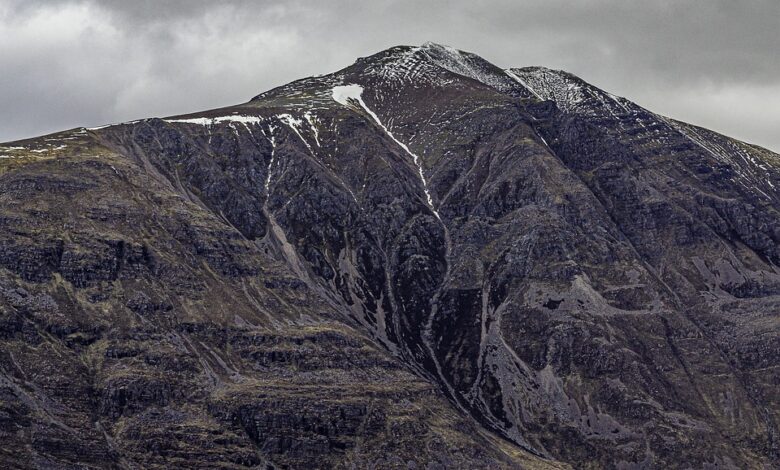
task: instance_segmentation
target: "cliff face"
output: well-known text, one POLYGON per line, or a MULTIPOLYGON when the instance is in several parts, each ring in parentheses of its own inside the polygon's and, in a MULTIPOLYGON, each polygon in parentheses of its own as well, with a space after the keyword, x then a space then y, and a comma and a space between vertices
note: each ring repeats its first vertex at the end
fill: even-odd
POLYGON ((333 74, 300 80, 263 94, 242 105, 183 116, 65 132, 0 146, 0 462, 12 467, 422 468, 673 467, 768 467, 780 457, 777 428, 780 417, 780 170, 780 155, 654 113, 598 89, 569 74, 541 68, 500 69, 474 55, 434 44, 389 49, 333 74))

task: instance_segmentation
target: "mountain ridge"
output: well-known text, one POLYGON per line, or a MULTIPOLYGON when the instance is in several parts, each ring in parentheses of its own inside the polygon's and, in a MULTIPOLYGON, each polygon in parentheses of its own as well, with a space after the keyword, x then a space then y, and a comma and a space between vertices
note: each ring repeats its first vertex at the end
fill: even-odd
POLYGON ((436 44, 391 47, 333 73, 294 81, 227 108, 60 133, 0 145, 0 196, 4 200, 2 338, 10 354, 2 357, 4 422, 20 426, 10 445, 31 462, 127 466, 199 465, 297 467, 435 465, 462 467, 611 466, 621 468, 707 464, 723 467, 770 465, 778 457, 776 381, 780 264, 780 157, 768 151, 656 114, 563 72, 539 67, 501 69, 474 55, 436 44), (51 399, 77 435, 54 435, 36 445, 31 436, 51 422, 51 399), (30 380, 25 368, 60 367, 77 393, 51 376, 30 380), (90 461, 66 453, 54 441, 104 449, 90 461), (64 359, 30 350, 30 344, 45 345, 64 359), (175 393, 182 386, 194 390, 190 399, 175 393), (234 445, 238 461, 219 452, 234 445))

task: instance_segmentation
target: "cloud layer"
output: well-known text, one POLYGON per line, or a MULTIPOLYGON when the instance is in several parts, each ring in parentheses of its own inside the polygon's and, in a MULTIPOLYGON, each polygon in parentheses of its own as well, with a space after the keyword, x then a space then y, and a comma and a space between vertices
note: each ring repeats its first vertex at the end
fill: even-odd
POLYGON ((392 1, 216 0, 0 0, 0 142, 66 128, 195 111, 242 102, 265 90, 301 77, 337 70, 366 55, 397 44, 418 44, 431 40, 474 52, 502 67, 540 65, 568 70, 592 83, 664 114, 780 151, 780 61, 777 57, 777 20, 780 16, 780 2, 769 0, 734 2, 730 0, 585 0, 581 1, 545 0, 392 1))

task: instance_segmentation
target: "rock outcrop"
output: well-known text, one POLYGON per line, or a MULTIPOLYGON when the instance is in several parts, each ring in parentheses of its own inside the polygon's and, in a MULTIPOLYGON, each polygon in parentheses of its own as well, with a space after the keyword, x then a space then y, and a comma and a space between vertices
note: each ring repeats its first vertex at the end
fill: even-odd
POLYGON ((15 468, 702 468, 772 468, 780 458, 780 268, 780 155, 658 115, 563 72, 536 67, 502 70, 474 55, 431 43, 418 47, 394 47, 332 74, 300 80, 267 92, 244 104, 190 115, 69 131, 0 146, 0 464, 15 468))

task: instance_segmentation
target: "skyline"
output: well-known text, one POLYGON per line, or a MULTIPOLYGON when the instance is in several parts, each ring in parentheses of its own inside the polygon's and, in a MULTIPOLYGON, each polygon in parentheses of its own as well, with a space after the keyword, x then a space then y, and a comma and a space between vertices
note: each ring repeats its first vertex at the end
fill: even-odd
POLYGON ((324 5, 307 1, 274 1, 252 2, 247 0, 140 2, 81 0, 26 1, 0 0, 0 32, 6 40, 0 46, 0 58, 7 73, 0 75, 0 141, 11 141, 80 126, 88 127, 148 117, 176 115, 245 102, 261 92, 307 76, 329 73, 351 64, 354 60, 400 44, 416 45, 430 40, 474 53, 503 68, 538 65, 568 71, 605 90, 624 97, 652 111, 780 152, 780 61, 776 60, 773 19, 780 16, 780 4, 760 0, 745 8, 726 1, 628 2, 597 0, 570 5, 563 1, 537 2, 441 2, 376 1, 370 3, 341 0, 324 5))

